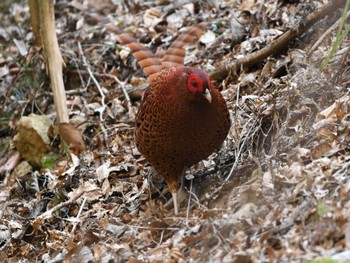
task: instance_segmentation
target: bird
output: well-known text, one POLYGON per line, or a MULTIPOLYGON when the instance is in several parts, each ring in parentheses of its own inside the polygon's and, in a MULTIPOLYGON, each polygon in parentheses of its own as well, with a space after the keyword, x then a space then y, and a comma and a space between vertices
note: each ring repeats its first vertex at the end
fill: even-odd
POLYGON ((135 139, 138 150, 153 167, 157 173, 163 176, 173 199, 174 207, 174 213, 178 215, 179 207, 178 202, 179 178, 183 178, 185 170, 205 159, 221 146, 228 134, 231 124, 229 112, 226 102, 217 87, 212 84, 209 76, 203 69, 183 65, 185 54, 184 46, 197 40, 204 31, 207 23, 201 23, 184 32, 170 45, 162 59, 139 43, 131 36, 113 25, 108 25, 108 30, 117 34, 119 42, 129 47, 131 51, 138 61, 148 79, 148 84, 135 119, 135 139))

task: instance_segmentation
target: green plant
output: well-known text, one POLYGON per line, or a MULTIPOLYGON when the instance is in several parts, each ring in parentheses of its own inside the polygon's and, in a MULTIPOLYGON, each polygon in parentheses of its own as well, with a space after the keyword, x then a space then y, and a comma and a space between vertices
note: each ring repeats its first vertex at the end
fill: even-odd
POLYGON ((336 37, 336 40, 332 47, 332 48, 328 55, 322 63, 320 67, 321 70, 323 70, 328 64, 330 60, 335 53, 337 49, 342 42, 346 36, 350 31, 350 25, 347 26, 344 31, 342 31, 344 26, 348 10, 349 10, 350 4, 350 0, 347 0, 342 14, 342 18, 340 23, 339 26, 336 37))

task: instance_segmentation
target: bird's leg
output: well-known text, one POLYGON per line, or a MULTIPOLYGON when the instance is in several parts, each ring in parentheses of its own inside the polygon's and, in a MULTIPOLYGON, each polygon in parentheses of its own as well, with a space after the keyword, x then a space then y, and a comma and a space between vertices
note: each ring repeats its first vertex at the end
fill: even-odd
MULTIPOLYGON (((178 191, 177 192, 176 196, 177 202, 176 200, 177 204, 180 204, 186 199, 187 193, 185 190, 185 173, 186 169, 184 169, 181 176, 181 185, 178 191)), ((176 211, 175 207, 175 203, 174 204, 174 210, 176 211)), ((175 199, 174 201, 175 202, 175 199)))
POLYGON ((178 203, 177 196, 177 192, 172 192, 172 195, 174 207, 174 214, 177 215, 178 213, 178 203))
POLYGON ((174 181, 176 182, 176 185, 173 185, 173 187, 170 185, 168 180, 168 186, 170 191, 172 195, 172 199, 174 200, 169 200, 165 205, 166 208, 170 208, 173 204, 175 214, 178 214, 179 207, 182 202, 185 198, 186 196, 186 192, 184 191, 185 177, 185 170, 187 169, 183 169, 181 176, 181 185, 180 190, 178 184, 178 180, 174 181))
POLYGON ((185 169, 184 169, 181 176, 181 184, 180 189, 176 192, 172 192, 172 196, 174 205, 174 211, 175 215, 178 214, 178 210, 179 206, 178 200, 181 203, 185 198, 186 194, 184 190, 185 178, 185 169), (177 198, 179 197, 179 199, 177 198), (179 196, 178 195, 179 193, 179 196))
POLYGON ((181 185, 179 190, 178 191, 178 195, 177 197, 178 201, 180 204, 186 199, 187 193, 185 190, 185 176, 186 172, 185 174, 186 169, 184 169, 182 174, 181 177, 181 185))
POLYGON ((179 192, 183 192, 184 191, 185 177, 185 169, 184 169, 181 176, 181 185, 179 191, 179 192))

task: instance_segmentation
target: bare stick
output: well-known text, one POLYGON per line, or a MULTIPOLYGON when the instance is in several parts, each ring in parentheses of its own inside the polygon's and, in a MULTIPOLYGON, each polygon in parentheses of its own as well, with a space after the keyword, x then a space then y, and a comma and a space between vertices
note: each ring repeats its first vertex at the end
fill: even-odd
POLYGON ((84 191, 80 191, 72 198, 64 202, 57 205, 39 216, 35 219, 34 223, 42 221, 48 218, 55 212, 62 208, 67 206, 74 202, 79 198, 86 192, 84 191))
POLYGON ((55 105, 57 110, 58 119, 60 123, 68 123, 69 119, 66 99, 62 73, 62 68, 64 64, 58 44, 57 37, 55 31, 54 7, 52 0, 40 0, 39 4, 40 22, 41 26, 40 28, 41 38, 47 59, 47 63, 50 77, 52 90, 53 92, 55 105))
POLYGON ((303 34, 307 30, 318 21, 322 19, 329 14, 335 12, 339 7, 344 6, 345 0, 341 0, 337 1, 334 1, 326 5, 322 8, 315 11, 307 16, 305 22, 301 22, 300 24, 286 32, 274 41, 269 45, 264 48, 246 56, 242 59, 240 59, 231 64, 222 66, 217 69, 210 74, 210 76, 212 79, 217 81, 226 78, 230 71, 238 71, 241 67, 246 68, 256 64, 260 62, 269 56, 279 53, 282 50, 287 47, 288 43, 292 40, 298 37, 303 34))
MULTIPOLYGON (((81 205, 77 216, 76 215, 77 220, 81 215, 83 209, 85 205, 87 198, 85 197, 81 205)), ((74 233, 76 228, 79 223, 77 222, 76 224, 75 222, 71 231, 70 235, 73 236, 74 233)))
MULTIPOLYGON (((308 54, 308 56, 312 56, 311 55, 318 47, 331 33, 333 31, 337 28, 342 20, 342 17, 341 17, 327 30, 325 32, 316 42, 309 51, 308 54)), ((350 10, 346 16, 347 19, 350 15, 350 10)))
POLYGON ((87 61, 85 56, 84 56, 82 48, 80 42, 78 42, 78 44, 79 52, 82 57, 83 62, 85 67, 89 74, 90 78, 91 78, 98 89, 101 96, 101 100, 102 106, 100 110, 99 109, 100 118, 101 123, 103 120, 103 112, 104 112, 106 108, 105 99, 105 95, 102 89, 91 70, 90 66, 87 61))
POLYGON ((125 82, 120 81, 117 77, 111 74, 100 74, 100 76, 105 76, 114 79, 114 81, 118 83, 125 97, 125 99, 127 103, 128 112, 134 114, 131 111, 132 107, 130 98, 127 91, 126 92, 125 86, 125 82))

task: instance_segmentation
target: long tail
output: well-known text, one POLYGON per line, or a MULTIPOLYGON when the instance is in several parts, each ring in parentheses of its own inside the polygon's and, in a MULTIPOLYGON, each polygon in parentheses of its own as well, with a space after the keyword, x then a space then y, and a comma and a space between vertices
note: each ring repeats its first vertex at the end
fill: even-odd
POLYGON ((147 47, 141 44, 133 37, 116 26, 112 24, 106 25, 107 31, 114 33, 117 37, 120 43, 128 47, 131 51, 134 56, 138 61, 144 73, 148 78, 149 83, 162 69, 173 67, 183 66, 184 62, 184 58, 186 53, 184 47, 189 44, 195 43, 205 31, 207 24, 206 22, 203 22, 190 28, 186 31, 178 36, 174 42, 170 46, 165 53, 161 61, 158 56, 150 51, 147 47))
POLYGON ((208 23, 203 22, 191 27, 186 31, 178 36, 174 42, 170 46, 167 50, 162 60, 162 69, 173 67, 182 66, 184 63, 184 58, 186 53, 184 47, 185 45, 196 43, 199 39, 201 35, 205 33, 205 30, 208 23))
POLYGON ((162 63, 160 59, 145 46, 140 43, 133 37, 129 34, 124 32, 124 31, 117 27, 112 24, 108 24, 106 27, 107 30, 116 34, 118 39, 120 43, 128 47, 131 51, 135 58, 136 58, 144 73, 149 79, 154 77, 162 68, 162 63))

